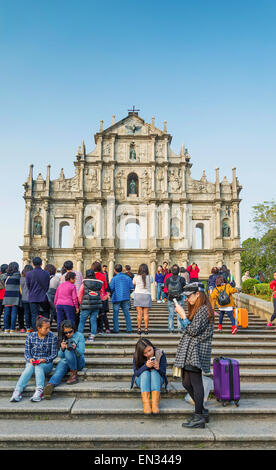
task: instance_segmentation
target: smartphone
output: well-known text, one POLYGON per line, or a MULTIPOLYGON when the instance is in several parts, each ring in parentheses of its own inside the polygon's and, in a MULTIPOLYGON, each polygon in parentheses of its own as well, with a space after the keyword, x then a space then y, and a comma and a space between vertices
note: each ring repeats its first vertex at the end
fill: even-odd
POLYGON ((31 363, 34 365, 36 365, 40 364, 40 361, 39 360, 35 360, 31 363))
POLYGON ((173 297, 173 301, 175 305, 179 305, 176 299, 174 298, 173 297))
POLYGON ((153 362, 156 360, 156 357, 154 356, 150 358, 150 361, 153 362))

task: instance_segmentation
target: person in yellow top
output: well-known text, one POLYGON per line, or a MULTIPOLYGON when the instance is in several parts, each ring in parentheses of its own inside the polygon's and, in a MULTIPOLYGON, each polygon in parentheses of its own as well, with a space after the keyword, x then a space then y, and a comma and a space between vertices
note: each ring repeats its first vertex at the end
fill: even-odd
POLYGON ((222 324, 224 315, 226 312, 232 324, 232 334, 237 334, 237 329, 234 318, 233 314, 234 304, 233 294, 239 291, 226 282, 224 277, 219 275, 216 279, 216 288, 210 293, 210 297, 218 307, 220 312, 218 330, 221 331, 222 329, 222 324))

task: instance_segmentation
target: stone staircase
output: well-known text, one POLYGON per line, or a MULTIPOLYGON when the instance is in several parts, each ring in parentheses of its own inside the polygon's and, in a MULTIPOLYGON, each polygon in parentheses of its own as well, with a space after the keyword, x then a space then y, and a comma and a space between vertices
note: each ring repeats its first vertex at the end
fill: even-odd
MULTIPOLYGON (((194 412, 194 407, 184 400, 186 393, 180 380, 172 378, 172 370, 176 349, 181 335, 177 333, 169 334, 167 330, 167 305, 155 303, 150 311, 149 338, 154 345, 165 350, 168 363, 167 373, 169 382, 168 393, 162 392, 159 416, 144 416, 139 388, 130 390, 133 351, 138 338, 136 331, 136 311, 131 309, 134 333, 126 335, 124 318, 120 312, 120 334, 98 335, 94 344, 86 345, 86 368, 79 373, 80 381, 71 387, 64 382, 56 388, 51 399, 35 403, 28 401, 34 390, 34 381, 30 382, 23 394, 23 400, 17 404, 9 402, 15 384, 25 364, 24 353, 25 335, 20 333, 8 334, 0 333, 0 449, 136 449, 140 450, 169 449, 229 449, 252 448, 257 449, 276 448, 276 332, 271 328, 266 327, 266 322, 255 315, 249 315, 249 327, 245 329, 238 328, 238 334, 233 337, 229 320, 225 316, 222 333, 218 332, 216 326, 213 341, 212 358, 224 355, 236 359, 240 362, 241 398, 239 408, 232 404, 224 407, 211 396, 208 402, 210 421, 205 429, 187 430, 180 425, 194 412)), ((112 311, 109 316, 112 328, 112 311)), ((87 326, 85 336, 89 335, 87 326)))

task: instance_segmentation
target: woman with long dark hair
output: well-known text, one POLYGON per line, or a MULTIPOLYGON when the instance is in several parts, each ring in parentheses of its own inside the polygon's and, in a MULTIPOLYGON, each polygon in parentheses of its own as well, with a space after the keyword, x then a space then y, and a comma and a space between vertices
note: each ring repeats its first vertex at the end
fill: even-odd
POLYGON ((167 388, 166 366, 167 364, 166 356, 163 350, 155 347, 153 345, 147 338, 140 338, 136 345, 135 352, 133 358, 133 367, 134 373, 132 378, 131 389, 135 383, 141 390, 141 395, 145 414, 159 414, 159 404, 161 388, 164 383, 167 388), (150 394, 152 394, 152 404, 150 400, 150 394))
POLYGON ((209 415, 208 410, 204 408, 203 404, 204 400, 204 391, 202 379, 202 372, 206 373, 210 372, 211 355, 213 331, 214 313, 209 300, 205 292, 204 285, 198 282, 194 282, 184 287, 184 294, 186 295, 188 304, 188 318, 183 308, 178 303, 175 308, 177 312, 187 325, 178 346, 176 354, 175 367, 181 368, 182 382, 184 387, 192 398, 195 403, 195 412, 189 421, 181 425, 190 428, 205 428, 205 422, 209 422, 209 415))
POLYGON ((144 316, 145 334, 148 334, 149 309, 152 305, 151 289, 151 285, 153 282, 153 277, 149 273, 148 266, 145 264, 141 264, 139 267, 138 274, 134 276, 133 283, 135 287, 134 296, 134 306, 137 310, 137 318, 138 334, 141 334, 141 324, 144 316))
POLYGON ((44 399, 50 399, 54 388, 59 385, 62 379, 69 370, 70 372, 70 377, 66 382, 69 386, 78 382, 78 371, 82 370, 85 366, 85 360, 84 356, 85 348, 85 339, 83 334, 76 331, 75 323, 70 320, 64 320, 60 325, 58 331, 58 356, 60 360, 56 368, 54 375, 52 376, 44 390, 44 399))
POLYGON ((5 278, 4 276, 5 292, 3 301, 4 311, 4 333, 14 333, 16 328, 16 324, 21 297, 20 290, 20 277, 19 266, 17 262, 11 262, 8 267, 5 278))
POLYGON ((33 331, 32 326, 32 317, 29 300, 29 291, 26 284, 26 273, 33 270, 33 266, 31 265, 25 265, 25 266, 21 274, 20 282, 22 306, 23 308, 25 321, 26 331, 27 333, 31 333, 33 331))

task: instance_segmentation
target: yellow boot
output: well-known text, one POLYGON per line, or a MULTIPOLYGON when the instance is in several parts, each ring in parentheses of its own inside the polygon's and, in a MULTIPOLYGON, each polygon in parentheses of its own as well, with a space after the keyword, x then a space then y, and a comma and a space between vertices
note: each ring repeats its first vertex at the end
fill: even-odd
POLYGON ((146 414, 148 415, 152 413, 150 398, 150 392, 143 392, 141 393, 142 399, 144 410, 144 414, 146 414))
POLYGON ((155 414, 159 414, 159 407, 160 393, 159 391, 152 391, 152 413, 155 414))

